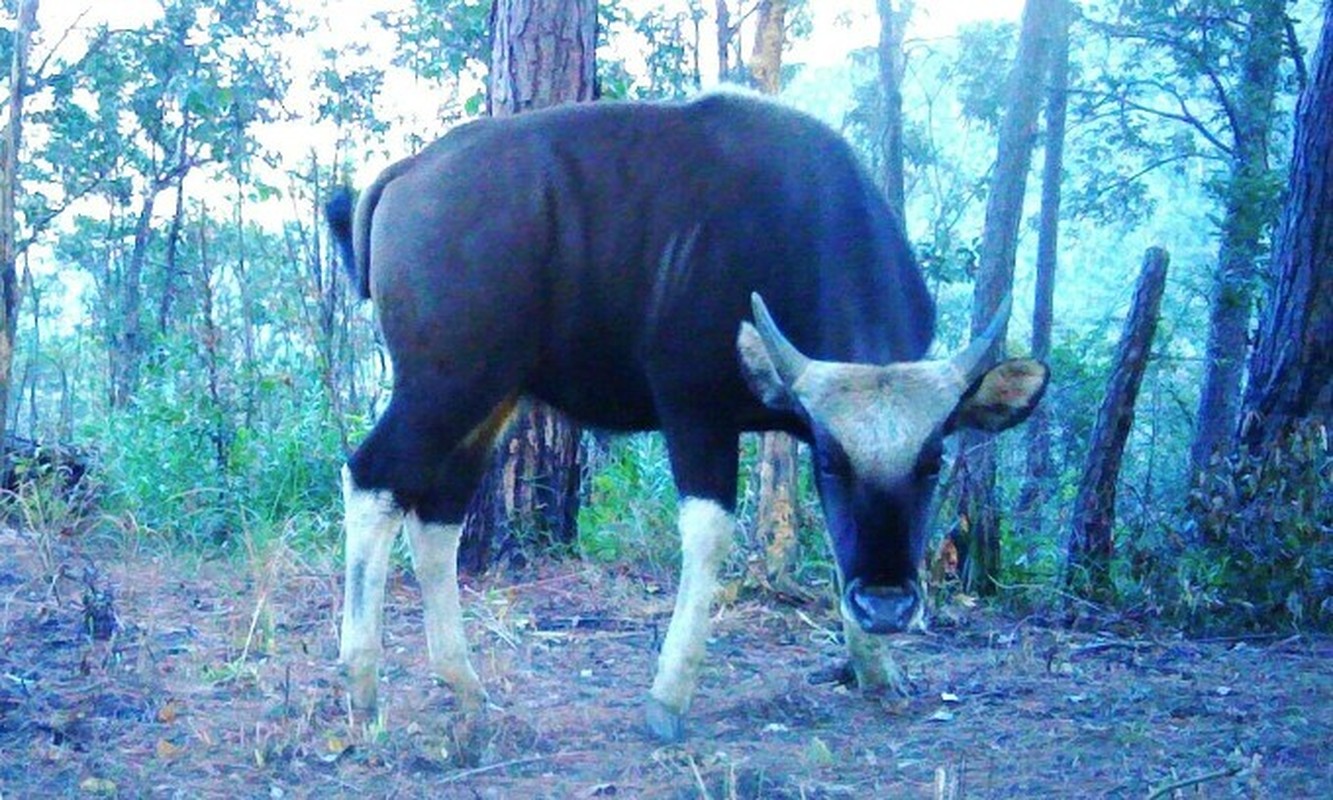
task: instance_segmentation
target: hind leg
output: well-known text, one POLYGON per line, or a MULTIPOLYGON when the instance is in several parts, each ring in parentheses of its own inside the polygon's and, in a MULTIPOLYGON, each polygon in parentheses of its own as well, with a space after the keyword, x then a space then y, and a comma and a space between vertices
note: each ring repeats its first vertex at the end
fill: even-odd
POLYGON ((347 670, 348 687, 353 707, 360 709, 374 709, 377 699, 378 666, 382 647, 382 608, 391 547, 404 516, 389 491, 358 488, 348 465, 342 468, 342 486, 345 516, 345 591, 340 646, 340 660, 347 670))
POLYGON ((461 532, 461 524, 424 523, 416 513, 409 513, 404 526, 409 541, 414 568, 423 595, 425 632, 432 674, 452 689, 464 711, 477 711, 484 705, 487 695, 470 661, 461 605, 457 575, 457 555, 461 532))
POLYGON ((396 397, 382 419, 344 469, 344 500, 346 515, 346 580, 340 659, 347 668, 352 705, 360 709, 374 708, 381 650, 383 598, 391 547, 400 525, 406 530, 424 602, 428 649, 433 672, 456 690, 464 707, 479 708, 486 694, 468 660, 458 593, 456 560, 463 513, 484 469, 493 440, 514 407, 512 398, 496 403, 447 404, 414 402, 396 397), (446 418, 437 410, 442 406, 460 412, 446 418), (403 409, 432 409, 413 415, 403 409))
POLYGON ((463 710, 469 712, 480 710, 486 702, 486 693, 470 661, 459 593, 457 558, 462 529, 461 523, 469 502, 489 462, 494 441, 513 413, 515 402, 511 397, 497 405, 482 423, 472 430, 447 461, 442 472, 442 479, 428 498, 406 517, 404 528, 408 537, 414 568, 423 597, 424 621, 431 673, 453 689, 463 710))

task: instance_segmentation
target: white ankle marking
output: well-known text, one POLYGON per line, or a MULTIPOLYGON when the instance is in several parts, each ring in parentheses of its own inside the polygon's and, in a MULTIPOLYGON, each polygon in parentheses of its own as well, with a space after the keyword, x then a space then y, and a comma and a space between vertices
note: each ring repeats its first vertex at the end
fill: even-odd
POLYGON ((400 525, 402 516, 389 492, 363 490, 356 487, 346 466, 342 470, 345 536, 345 587, 339 659, 351 669, 353 695, 361 702, 374 703, 374 683, 381 647, 381 628, 383 600, 391 547, 400 525))
POLYGON ((679 525, 682 541, 682 571, 673 614, 659 659, 658 670, 651 694, 675 713, 683 714, 688 710, 705 654, 711 622, 711 605, 718 586, 717 574, 728 553, 735 526, 734 517, 714 501, 687 497, 680 506, 679 525))
POLYGON ((414 512, 406 516, 404 528, 408 535, 414 567, 422 593, 427 644, 432 672, 452 687, 464 705, 478 705, 485 697, 485 692, 470 662, 460 600, 457 573, 457 554, 462 526, 455 524, 428 524, 421 521, 414 512))

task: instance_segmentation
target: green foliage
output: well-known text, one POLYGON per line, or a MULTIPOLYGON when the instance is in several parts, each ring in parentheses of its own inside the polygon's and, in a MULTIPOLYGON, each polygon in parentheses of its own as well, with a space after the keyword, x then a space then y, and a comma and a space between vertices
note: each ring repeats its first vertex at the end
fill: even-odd
POLYGON ((1199 627, 1240 625, 1266 629, 1279 627, 1333 629, 1333 454, 1326 427, 1313 421, 1296 427, 1283 442, 1258 453, 1244 453, 1216 462, 1189 496, 1190 531, 1200 546, 1183 557, 1178 572, 1180 604, 1188 622, 1199 627))
POLYGON ((627 7, 620 2, 598 2, 598 37, 597 79, 600 97, 610 99, 680 99, 696 91, 700 85, 698 48, 700 24, 707 14, 702 0, 689 0, 684 6, 661 4, 639 10, 627 7), (642 68, 632 67, 626 52, 642 54, 642 68))
POLYGON ((979 122, 993 130, 998 128, 1002 112, 1004 80, 997 78, 997 65, 1012 64, 1017 45, 1018 29, 1014 23, 1007 21, 987 21, 963 26, 959 32, 959 57, 957 68, 958 93, 962 112, 965 118, 979 122))
POLYGON ((585 496, 578 517, 578 549, 582 556, 601 562, 637 561, 648 564, 659 570, 669 570, 677 559, 678 543, 675 532, 676 494, 666 454, 665 442, 659 434, 637 434, 610 440, 591 449, 594 453, 584 486, 585 496))
POLYGON ((302 392, 292 392, 278 382, 260 381, 256 403, 278 402, 274 413, 247 425, 233 409, 222 408, 205 392, 192 392, 170 379, 186 366, 187 355, 175 349, 147 378, 132 407, 113 412, 90 423, 83 435, 107 443, 100 466, 108 488, 104 508, 112 515, 133 515, 137 525, 170 541, 189 546, 218 547, 232 545, 241 532, 255 528, 278 530, 294 517, 321 519, 330 527, 339 504, 337 471, 342 459, 341 446, 328 404, 317 386, 307 384, 302 392))

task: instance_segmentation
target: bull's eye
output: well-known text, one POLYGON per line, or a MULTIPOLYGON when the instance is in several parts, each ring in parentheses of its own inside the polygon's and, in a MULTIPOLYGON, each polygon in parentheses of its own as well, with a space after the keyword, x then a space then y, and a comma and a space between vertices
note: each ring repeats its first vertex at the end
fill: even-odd
POLYGON ((822 473, 832 477, 845 477, 851 474, 851 463, 845 452, 839 444, 830 438, 824 441, 816 448, 815 463, 818 470, 822 473))
POLYGON ((941 471, 943 456, 943 449, 937 442, 926 445, 918 459, 915 471, 918 480, 936 479, 941 471))

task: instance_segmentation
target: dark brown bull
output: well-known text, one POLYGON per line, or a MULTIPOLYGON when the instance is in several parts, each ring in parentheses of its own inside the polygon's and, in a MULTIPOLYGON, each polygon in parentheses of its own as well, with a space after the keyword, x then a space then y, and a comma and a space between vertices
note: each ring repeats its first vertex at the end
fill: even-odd
POLYGON ((1045 366, 1021 359, 985 370, 988 336, 951 360, 924 361, 934 329, 934 307, 899 225, 845 143, 823 124, 779 105, 740 95, 712 95, 682 104, 598 103, 469 123, 384 172, 364 193, 353 215, 346 195, 330 203, 329 220, 362 295, 373 298, 393 363, 393 398, 378 424, 345 466, 346 586, 341 649, 356 706, 374 706, 381 644, 381 608, 391 542, 405 528, 424 596, 427 641, 433 672, 453 687, 465 709, 481 708, 486 694, 468 658, 455 575, 459 526, 499 431, 519 398, 536 397, 595 427, 664 432, 680 499, 683 576, 648 704, 649 727, 662 739, 679 739, 700 669, 718 571, 733 535, 739 432, 779 429, 809 442, 843 592, 842 612, 854 631, 885 633, 919 625, 923 606, 919 569, 944 436, 964 426, 1000 431, 1026 417, 1048 380, 1045 366))

